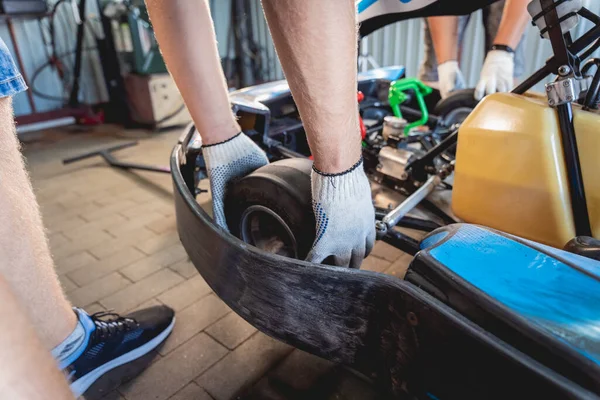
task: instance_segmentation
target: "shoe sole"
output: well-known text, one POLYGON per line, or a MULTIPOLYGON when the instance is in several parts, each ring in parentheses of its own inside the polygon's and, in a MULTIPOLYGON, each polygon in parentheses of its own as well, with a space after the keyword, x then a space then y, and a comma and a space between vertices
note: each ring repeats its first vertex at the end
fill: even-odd
POLYGON ((175 318, 173 320, 169 326, 157 336, 145 344, 108 362, 97 368, 70 384, 71 390, 75 396, 77 398, 83 394, 92 384, 102 376, 113 369, 137 359, 148 353, 154 349, 164 341, 174 328, 175 318))

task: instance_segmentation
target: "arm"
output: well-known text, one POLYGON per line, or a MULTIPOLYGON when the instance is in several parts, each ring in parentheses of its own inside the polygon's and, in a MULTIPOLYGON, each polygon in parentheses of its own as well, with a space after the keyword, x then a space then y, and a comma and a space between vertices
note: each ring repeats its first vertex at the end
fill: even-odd
POLYGON ((207 0, 147 0, 146 4, 162 55, 191 115, 204 143, 213 144, 229 139, 238 133, 240 129, 231 112, 225 79, 222 69, 216 42, 216 37, 207 0))
POLYGON ((461 89, 465 87, 464 79, 460 70, 458 59, 458 17, 445 17, 431 17, 427 19, 427 24, 430 32, 437 61, 438 77, 440 93, 443 98, 447 97, 450 92, 457 89, 461 89))
MULTIPOLYGON (((475 96, 478 100, 482 99, 485 95, 497 92, 505 92, 510 90, 514 85, 513 75, 514 69, 514 53, 501 49, 495 49, 488 52, 482 70, 480 79, 475 92, 475 96)), ((530 17, 527 11, 527 5, 530 0, 506 0, 500 25, 494 41, 494 45, 498 45, 507 46, 511 49, 515 49, 518 45, 526 29, 530 17)))
POLYGON ((522 37, 531 18, 527 11, 527 5, 530 0, 506 0, 503 14, 494 43, 495 44, 507 45, 513 49, 517 47, 522 37))
POLYGON ((442 64, 449 61, 458 61, 458 17, 450 16, 448 17, 444 16, 442 17, 431 17, 427 18, 427 21, 433 43, 438 65, 442 64))
POLYGON ((224 74, 222 70, 216 42, 216 37, 207 0, 146 0, 146 4, 163 57, 192 117, 196 129, 202 138, 204 159, 206 163, 212 197, 214 219, 221 228, 228 229, 224 208, 224 199, 228 182, 234 179, 245 175, 268 163, 266 155, 252 140, 243 133, 232 113, 224 74))
POLYGON ((319 0, 263 0, 263 6, 276 49, 303 122, 314 161, 314 166, 311 176, 313 207, 317 220, 316 226, 317 238, 308 257, 309 261, 358 268, 364 258, 372 249, 375 238, 375 218, 369 183, 362 164, 361 140, 357 109, 357 18, 354 0, 323 1, 319 0))

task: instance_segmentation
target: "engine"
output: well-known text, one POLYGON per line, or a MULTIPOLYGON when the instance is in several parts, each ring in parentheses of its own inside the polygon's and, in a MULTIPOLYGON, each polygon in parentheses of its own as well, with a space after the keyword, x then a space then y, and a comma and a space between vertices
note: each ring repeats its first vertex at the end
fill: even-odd
POLYGON ((410 135, 405 135, 404 131, 407 124, 406 120, 392 116, 387 116, 384 120, 382 135, 383 143, 377 156, 376 177, 378 181, 388 180, 393 182, 396 187, 401 188, 407 188, 406 186, 411 184, 409 181, 409 176, 406 172, 406 166, 419 157, 424 154, 422 143, 421 144, 422 133, 417 130, 411 131, 410 135))

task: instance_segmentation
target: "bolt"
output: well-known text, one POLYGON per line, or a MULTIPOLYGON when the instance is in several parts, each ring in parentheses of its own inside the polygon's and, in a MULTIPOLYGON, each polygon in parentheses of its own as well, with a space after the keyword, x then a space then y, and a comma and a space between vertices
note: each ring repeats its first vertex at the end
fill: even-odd
POLYGON ((551 106, 555 104, 555 101, 553 99, 549 99, 548 103, 550 104, 548 105, 552 105, 551 106))
POLYGON ((573 96, 568 96, 567 99, 567 101, 573 101, 573 96))
POLYGON ((571 81, 567 80, 563 82, 563 86, 568 87, 570 86, 570 82, 571 81))
POLYGON ((546 90, 547 92, 551 92, 553 89, 553 87, 549 85, 547 87, 546 85, 546 90))
POLYGON ((558 71, 559 75, 564 76, 568 75, 571 71, 570 67, 566 65, 562 65, 564 66, 559 67, 558 71))
POLYGON ((376 224, 376 228, 379 232, 383 233, 387 232, 387 225, 382 221, 377 221, 376 224))

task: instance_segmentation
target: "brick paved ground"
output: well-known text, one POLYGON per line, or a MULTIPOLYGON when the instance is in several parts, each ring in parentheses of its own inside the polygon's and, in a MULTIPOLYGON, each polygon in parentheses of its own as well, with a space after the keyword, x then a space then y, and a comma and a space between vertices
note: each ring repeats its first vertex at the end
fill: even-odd
MULTIPOLYGON (((180 131, 156 134, 140 131, 123 132, 117 128, 106 126, 86 132, 64 129, 26 137, 24 151, 41 208, 60 280, 71 301, 89 312, 111 309, 121 313, 154 304, 168 304, 178 312, 174 331, 162 348, 134 365, 114 372, 92 387, 87 399, 121 400, 154 399, 212 399, 223 400, 238 397, 280 399, 366 399, 377 397, 369 384, 350 371, 289 347, 258 332, 234 313, 216 297, 188 260, 176 233, 170 176, 140 172, 133 173, 112 169, 97 158, 66 166, 61 163, 61 158, 131 139, 140 139, 140 145, 117 153, 119 157, 131 161, 167 165, 170 152, 180 131), (149 364, 148 368, 137 376, 138 369, 149 364), (119 385, 122 375, 131 380, 119 385)), ((363 268, 402 277, 411 257, 383 243, 378 243, 372 255, 365 261, 363 268)), ((210 198, 204 194, 198 200, 210 210, 210 198)))

